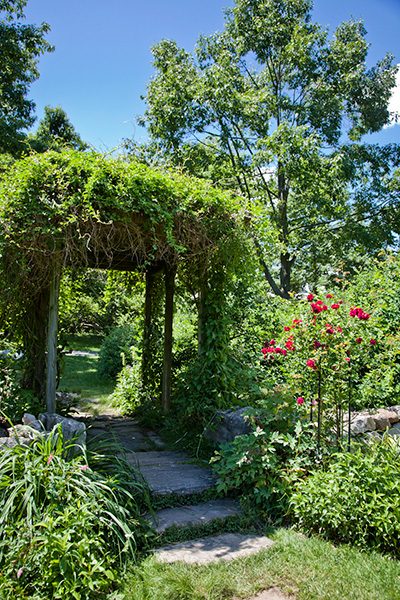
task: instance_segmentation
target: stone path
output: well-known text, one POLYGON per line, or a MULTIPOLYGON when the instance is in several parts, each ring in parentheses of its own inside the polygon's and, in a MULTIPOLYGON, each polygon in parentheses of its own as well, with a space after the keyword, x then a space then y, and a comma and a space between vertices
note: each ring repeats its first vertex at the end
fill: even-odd
MULTIPOLYGON (((208 465, 199 464, 184 452, 168 450, 159 436, 152 431, 141 426, 133 419, 110 413, 99 416, 80 415, 88 426, 88 438, 107 439, 113 438, 121 444, 125 451, 127 460, 131 465, 139 468, 149 486, 151 493, 155 498, 168 497, 175 499, 175 506, 163 509, 147 517, 160 537, 172 528, 196 527, 242 516, 240 506, 237 501, 225 498, 196 503, 196 495, 214 489, 216 478, 208 465), (185 501, 179 501, 179 497, 184 497, 185 501)), ((274 543, 269 538, 262 536, 227 533, 226 534, 201 538, 182 543, 165 546, 156 550, 155 554, 160 561, 167 562, 181 561, 200 564, 220 560, 229 560, 249 555, 269 547, 274 543)))
POLYGON ((251 600, 289 600, 288 596, 284 595, 279 588, 274 587, 263 591, 258 594, 252 598, 248 599, 251 600))
POLYGON ((156 555, 159 561, 167 563, 181 561, 194 564, 204 564, 220 560, 230 560, 247 556, 270 547, 274 543, 269 538, 262 536, 249 535, 228 533, 220 535, 192 540, 184 543, 174 544, 160 548, 156 551, 156 555))

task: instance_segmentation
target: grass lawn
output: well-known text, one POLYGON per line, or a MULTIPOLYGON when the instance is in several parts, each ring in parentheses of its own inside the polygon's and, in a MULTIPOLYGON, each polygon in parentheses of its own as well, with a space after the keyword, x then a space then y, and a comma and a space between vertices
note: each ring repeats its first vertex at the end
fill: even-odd
MULTIPOLYGON (((97 356, 64 356, 63 363, 61 380, 58 389, 62 391, 75 392, 80 394, 82 399, 82 408, 87 409, 94 409, 94 412, 101 412, 102 408, 109 406, 108 398, 114 388, 114 382, 107 379, 100 378, 97 372, 97 356), (85 402, 85 400, 91 400, 91 402, 85 402)), ((87 335, 83 334, 78 336, 71 336, 68 341, 67 350, 75 350, 93 352, 99 352, 102 340, 100 336, 87 335)))
POLYGON ((315 538, 307 538, 293 531, 278 529, 271 536, 276 542, 272 548, 251 557, 230 562, 215 563, 208 566, 192 566, 181 563, 165 565, 156 562, 154 558, 147 559, 125 576, 125 586, 117 598, 123 600, 201 600, 246 599, 263 590, 276 585, 286 594, 300 600, 400 600, 400 562, 396 561, 373 552, 364 552, 345 546, 336 547, 331 543, 315 538))

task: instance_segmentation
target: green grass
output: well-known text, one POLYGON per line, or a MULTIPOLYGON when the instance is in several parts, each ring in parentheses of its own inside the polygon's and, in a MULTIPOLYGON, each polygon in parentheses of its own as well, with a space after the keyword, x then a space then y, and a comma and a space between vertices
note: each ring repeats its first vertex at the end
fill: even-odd
MULTIPOLYGON (((109 407, 108 397, 113 392, 114 386, 114 382, 100 377, 97 372, 97 364, 98 358, 95 356, 64 356, 63 362, 61 379, 58 390, 79 393, 82 399, 81 406, 84 410, 97 413, 101 412, 104 408, 109 407)), ((99 352, 101 344, 102 338, 98 336, 88 335, 83 334, 78 336, 72 336, 68 339, 67 350, 75 350, 95 352, 99 352)))
POLYGON ((128 576, 124 576, 125 586, 117 597, 121 600, 213 600, 246 599, 263 590, 277 585, 284 593, 294 596, 298 600, 400 600, 400 562, 373 552, 363 552, 347 546, 336 547, 332 544, 314 537, 308 538, 296 532, 278 528, 271 536, 276 542, 273 547, 250 557, 229 562, 216 563, 206 566, 193 566, 177 563, 170 565, 157 563, 154 558, 148 558, 134 568, 128 576))

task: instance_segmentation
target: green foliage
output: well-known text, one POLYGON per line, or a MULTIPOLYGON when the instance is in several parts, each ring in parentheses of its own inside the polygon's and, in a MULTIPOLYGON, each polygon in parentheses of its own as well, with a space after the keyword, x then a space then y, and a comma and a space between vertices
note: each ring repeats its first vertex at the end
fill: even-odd
MULTIPOLYGON (((0 563, 1 567, 0 588, 3 598, 20 598, 45 599, 50 598, 71 599, 104 597, 112 588, 119 568, 136 555, 137 545, 143 541, 145 527, 140 515, 140 506, 143 500, 143 487, 137 483, 134 493, 126 481, 127 470, 120 467, 122 460, 117 458, 112 474, 104 475, 91 469, 84 454, 68 462, 65 457, 69 447, 64 447, 60 431, 55 430, 45 439, 40 439, 31 445, 2 450, 0 457, 0 493, 1 521, 0 563)), ((104 456, 91 456, 92 464, 100 464, 105 473, 104 456)), ((131 470, 131 479, 135 477, 131 470)))
POLYGON ((313 473, 306 481, 299 482, 291 501, 291 511, 298 524, 305 530, 318 533, 333 540, 352 544, 361 547, 371 547, 391 554, 398 558, 400 554, 400 500, 397 491, 398 486, 400 447, 394 439, 387 437, 380 441, 375 441, 368 447, 359 447, 352 453, 345 453, 334 456, 327 469, 313 473))
POLYGON ((345 599, 360 600, 393 600, 398 597, 400 570, 399 562, 374 552, 363 552, 348 546, 336 546, 315 536, 306 537, 284 527, 273 532, 266 532, 275 542, 273 547, 250 556, 232 561, 220 560, 207 565, 197 565, 181 563, 163 564, 154 557, 150 557, 132 569, 124 581, 121 596, 126 600, 228 600, 256 597, 265 590, 276 587, 289 597, 295 592, 299 600, 341 600, 345 599))
POLYGON ((134 345, 136 341, 135 331, 131 325, 126 325, 122 327, 113 328, 104 340, 100 349, 98 364, 97 368, 100 376, 110 378, 115 378, 122 368, 124 363, 124 356, 130 360, 132 353, 131 349, 134 345))
POLYGON ((37 152, 44 152, 48 150, 56 150, 60 151, 66 148, 70 148, 83 151, 88 147, 75 130, 66 113, 60 106, 55 107, 45 106, 44 111, 44 116, 39 123, 37 130, 34 134, 29 135, 27 140, 31 148, 37 152))
POLYGON ((74 269, 65 269, 62 277, 60 286, 59 309, 59 330, 62 336, 87 332, 90 331, 103 332, 105 323, 105 310, 103 298, 104 293, 107 282, 107 276, 104 272, 92 269, 83 271, 74 269))
POLYGON ((141 383, 141 366, 137 356, 133 348, 131 348, 131 355, 130 364, 126 364, 125 357, 123 359, 123 365, 122 370, 118 373, 116 385, 113 393, 110 397, 111 403, 119 409, 122 414, 132 414, 141 402, 143 394, 141 383))
POLYGON ((6 417, 8 421, 19 422, 25 412, 36 414, 43 408, 42 404, 36 396, 29 390, 24 390, 21 385, 22 373, 21 359, 15 360, 16 352, 15 347, 8 348, 9 354, 5 355, 0 355, 0 417, 6 417))
POLYGON ((39 76, 37 65, 38 60, 41 55, 52 50, 52 46, 45 39, 49 29, 49 24, 43 23, 38 26, 23 23, 26 0, 1 0, 0 5, 0 54, 2 58, 2 68, 0 74, 0 152, 9 152, 13 154, 19 154, 23 148, 23 135, 22 130, 32 125, 34 121, 33 113, 35 106, 27 97, 30 86, 39 76))
POLYGON ((148 86, 146 112, 141 122, 148 127, 153 145, 164 150, 164 162, 171 161, 190 173, 208 177, 239 192, 246 208, 261 268, 273 292, 288 299, 290 289, 297 289, 323 266, 325 271, 337 268, 340 261, 350 262, 348 253, 359 254, 390 242, 398 231, 398 210, 390 183, 392 170, 399 165, 399 148, 360 145, 359 141, 363 134, 381 129, 389 120, 388 103, 395 80, 396 68, 389 54, 370 69, 368 65, 366 32, 362 22, 350 21, 340 24, 332 36, 312 19, 312 2, 304 0, 237 0, 227 14, 223 32, 201 37, 192 55, 172 41, 163 40, 153 48, 155 74, 148 86))
POLYGON ((214 469, 219 478, 217 486, 218 491, 225 493, 233 490, 242 495, 251 507, 255 507, 263 513, 274 519, 285 515, 294 483, 303 477, 315 464, 315 442, 312 436, 310 427, 302 426, 299 421, 295 427, 293 434, 267 430, 257 426, 251 434, 237 436, 230 444, 224 444, 211 460, 214 469))

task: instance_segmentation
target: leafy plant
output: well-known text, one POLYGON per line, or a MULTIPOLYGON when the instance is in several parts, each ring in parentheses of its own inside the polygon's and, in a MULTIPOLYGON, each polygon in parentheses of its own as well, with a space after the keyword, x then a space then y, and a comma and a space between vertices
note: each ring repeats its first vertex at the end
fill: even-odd
POLYGON ((99 463, 102 473, 90 467, 86 454, 68 461, 64 458, 69 448, 63 444, 61 430, 55 430, 45 439, 40 439, 30 446, 20 446, 2 451, 0 455, 0 567, 1 571, 0 588, 3 598, 96 598, 110 591, 117 576, 117 570, 134 557, 138 547, 145 539, 146 526, 141 516, 141 508, 146 497, 144 485, 131 470, 131 482, 135 480, 135 488, 126 480, 127 468, 121 469, 122 459, 115 462, 113 474, 105 475, 107 461, 104 456, 90 455, 92 464, 99 463))
POLYGON ((315 443, 312 438, 310 426, 303 427, 298 421, 293 434, 287 433, 269 432, 258 426, 251 434, 237 436, 230 444, 224 444, 211 460, 214 470, 219 477, 217 489, 224 493, 235 491, 243 496, 251 506, 255 507, 263 513, 275 519, 285 515, 294 482, 304 477, 309 470, 315 465, 315 443))
POLYGON ((6 417, 9 421, 16 422, 21 420, 23 413, 28 412, 35 414, 42 409, 42 404, 32 391, 22 389, 21 384, 21 369, 20 360, 16 360, 16 350, 12 346, 8 348, 9 354, 0 354, 0 414, 6 417))
POLYGON ((98 374, 104 377, 111 378, 115 378, 121 370, 124 364, 124 360, 123 356, 130 357, 132 353, 131 349, 135 342, 135 333, 133 327, 129 325, 114 328, 104 340, 100 350, 98 364, 98 374))
POLYGON ((400 498, 398 493, 400 447, 396 441, 388 436, 381 441, 376 441, 369 446, 359 447, 351 453, 342 453, 335 455, 326 470, 317 471, 305 480, 297 482, 296 490, 291 499, 291 513, 300 527, 307 531, 316 532, 330 539, 363 547, 371 547, 400 557, 400 498))
POLYGON ((131 350, 131 364, 127 364, 124 355, 123 358, 123 367, 117 377, 117 381, 115 389, 113 393, 110 397, 112 404, 118 407, 123 414, 131 414, 140 404, 142 392, 141 385, 141 367, 137 356, 133 348, 131 350))

